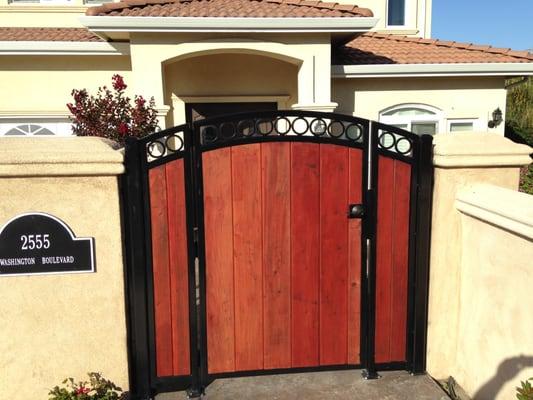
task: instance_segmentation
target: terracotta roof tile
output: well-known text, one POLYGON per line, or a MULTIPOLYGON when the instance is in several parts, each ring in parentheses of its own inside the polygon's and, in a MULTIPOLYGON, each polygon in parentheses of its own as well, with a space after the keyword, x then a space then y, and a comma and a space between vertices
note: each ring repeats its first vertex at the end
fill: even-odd
POLYGON ((340 4, 332 2, 324 2, 316 0, 126 0, 116 3, 106 3, 102 5, 89 8, 85 14, 89 16, 109 16, 192 17, 370 17, 374 15, 371 10, 353 5, 340 4))
POLYGON ((526 51, 513 51, 509 49, 496 48, 485 45, 476 45, 431 39, 424 39, 387 34, 365 33, 343 46, 334 50, 332 63, 339 65, 397 64, 430 64, 453 63, 499 63, 522 62, 533 62, 533 54, 526 51))
POLYGON ((84 28, 22 28, 0 27, 0 41, 53 41, 76 42, 94 42, 103 41, 101 38, 95 35, 84 28))

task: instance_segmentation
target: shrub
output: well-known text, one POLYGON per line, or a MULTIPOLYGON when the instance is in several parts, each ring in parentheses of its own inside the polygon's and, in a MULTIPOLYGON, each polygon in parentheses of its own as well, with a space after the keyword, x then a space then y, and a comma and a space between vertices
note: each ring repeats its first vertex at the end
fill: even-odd
POLYGON ((123 144, 126 136, 132 136, 139 137, 144 136, 158 129, 157 114, 153 97, 148 101, 141 96, 135 95, 133 102, 125 95, 126 85, 122 76, 115 74, 112 78, 112 90, 105 86, 99 88, 96 95, 90 95, 86 89, 75 89, 71 92, 74 102, 66 104, 72 115, 70 119, 73 124, 73 133, 78 136, 93 136, 109 138, 123 144))
POLYGON ((533 378, 530 378, 525 381, 521 381, 521 387, 517 387, 516 389, 517 393, 516 394, 516 398, 519 400, 533 400, 533 388, 530 382, 531 380, 533 383, 533 378))
POLYGON ((85 381, 75 382, 73 378, 67 378, 62 383, 64 387, 55 386, 49 393, 49 400, 118 400, 122 398, 122 389, 110 381, 103 378, 100 373, 93 372, 88 373, 89 381, 85 381))

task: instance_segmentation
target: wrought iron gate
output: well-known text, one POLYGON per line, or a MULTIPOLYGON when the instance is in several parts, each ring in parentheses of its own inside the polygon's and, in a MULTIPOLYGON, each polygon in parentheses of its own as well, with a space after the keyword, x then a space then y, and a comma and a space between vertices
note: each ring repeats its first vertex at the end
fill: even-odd
POLYGON ((131 391, 135 399, 147 399, 155 393, 188 389, 196 395, 215 378, 271 373, 363 367, 365 377, 374 378, 381 369, 406 369, 418 374, 425 371, 427 302, 432 173, 431 158, 432 136, 418 136, 395 127, 341 114, 291 111, 268 111, 217 117, 161 131, 138 140, 128 139, 126 149, 126 172, 123 183, 127 268, 127 284, 131 391))

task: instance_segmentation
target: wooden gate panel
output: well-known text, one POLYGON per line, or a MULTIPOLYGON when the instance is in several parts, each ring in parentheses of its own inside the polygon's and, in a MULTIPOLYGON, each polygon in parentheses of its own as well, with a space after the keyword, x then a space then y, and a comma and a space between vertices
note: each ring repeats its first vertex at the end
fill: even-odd
POLYGON ((303 143, 292 143, 291 152, 291 272, 292 302, 291 306, 292 322, 292 367, 307 367, 319 365, 319 310, 320 258, 320 148, 317 144, 303 143))
MULTIPOLYGON (((290 143, 263 143, 261 149, 263 231, 264 321, 264 369, 291 368, 291 302, 290 221, 290 143)), ((257 220, 250 227, 257 226, 257 220)))
POLYGON ((348 292, 347 288, 348 276, 348 222, 347 213, 349 201, 348 194, 349 165, 348 148, 337 146, 320 145, 321 169, 320 179, 321 227, 321 238, 320 242, 321 254, 320 279, 320 365, 338 365, 346 363, 347 357, 347 316, 348 311, 347 302, 348 292))
POLYGON ((408 249, 410 182, 411 169, 410 165, 398 160, 383 157, 379 157, 378 166, 377 239, 376 262, 376 324, 375 359, 377 363, 396 362, 405 361, 406 353, 406 340, 408 277, 408 249))
POLYGON ((190 374, 190 361, 188 283, 188 266, 185 204, 185 187, 183 165, 183 160, 179 159, 167 164, 149 170, 149 186, 151 210, 152 258, 154 300, 155 342, 157 376, 181 376, 190 374))
POLYGON ((233 205, 233 240, 232 247, 234 256, 235 292, 235 370, 256 370, 263 369, 263 282, 262 259, 262 239, 261 224, 262 218, 261 195, 261 163, 260 144, 245 146, 239 146, 231 148, 232 167, 232 201, 223 200, 233 205))
POLYGON ((207 265, 216 265, 216 268, 207 268, 206 273, 207 286, 206 290, 207 328, 208 360, 210 372, 229 372, 235 370, 235 334, 233 247, 232 243, 233 235, 232 203, 226 200, 232 198, 232 183, 231 148, 227 148, 204 154, 204 206, 206 261, 207 265))

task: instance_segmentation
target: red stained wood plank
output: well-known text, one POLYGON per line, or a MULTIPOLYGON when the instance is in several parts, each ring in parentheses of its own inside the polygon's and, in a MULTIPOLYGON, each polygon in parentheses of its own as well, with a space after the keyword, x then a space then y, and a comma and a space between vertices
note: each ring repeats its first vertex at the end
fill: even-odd
MULTIPOLYGON (((361 219, 349 219, 348 222, 348 325, 348 341, 347 360, 349 364, 359 364, 360 360, 360 308, 361 288, 360 284, 361 278, 361 219)), ((362 150, 356 149, 349 149, 349 204, 355 204, 362 203, 362 150)))
POLYGON ((393 244, 393 279, 392 284, 393 304, 392 302, 390 357, 391 361, 405 361, 406 357, 407 300, 408 288, 408 247, 409 225, 410 180, 411 168, 408 164, 395 159, 394 196, 393 244))
POLYGON ((169 261, 170 271, 170 284, 173 354, 173 374, 177 376, 182 375, 188 375, 190 371, 189 313, 188 267, 186 216, 184 168, 182 158, 166 164, 166 175, 168 206, 169 261))
POLYGON ((347 360, 347 320, 348 242, 348 220, 347 216, 348 198, 348 148, 332 145, 320 144, 321 167, 320 195, 321 199, 321 235, 320 298, 320 365, 346 364, 347 360))
POLYGON ((234 324, 234 285, 233 262, 233 239, 232 205, 231 148, 225 148, 203 153, 204 220, 205 228, 207 319, 208 367, 209 373, 226 372, 235 371, 235 362, 234 351, 235 347, 234 324))
POLYGON ((151 217, 152 261, 154 293, 155 333, 156 357, 157 376, 173 376, 173 358, 171 308, 171 302, 169 266, 167 199, 165 166, 160 166, 149 170, 150 213, 151 217))
POLYGON ((393 293, 392 294, 393 271, 392 267, 393 243, 394 191, 394 160, 392 159, 380 156, 378 160, 378 190, 377 213, 376 270, 376 307, 375 362, 386 362, 390 361, 390 345, 391 335, 396 334, 391 329, 393 293))
POLYGON ((291 154, 291 272, 292 298, 292 367, 319 366, 319 296, 320 236, 320 149, 319 144, 305 143, 292 143, 291 154))
POLYGON ((260 148, 259 144, 232 147, 232 169, 234 265, 235 297, 235 366, 237 371, 248 370, 263 369, 263 312, 262 289, 263 291, 261 212, 261 169, 260 148))
POLYGON ((264 321, 264 369, 287 368, 291 366, 291 339, 290 246, 290 143, 263 143, 261 147, 262 162, 263 232, 263 263, 264 289, 263 293, 264 321))

